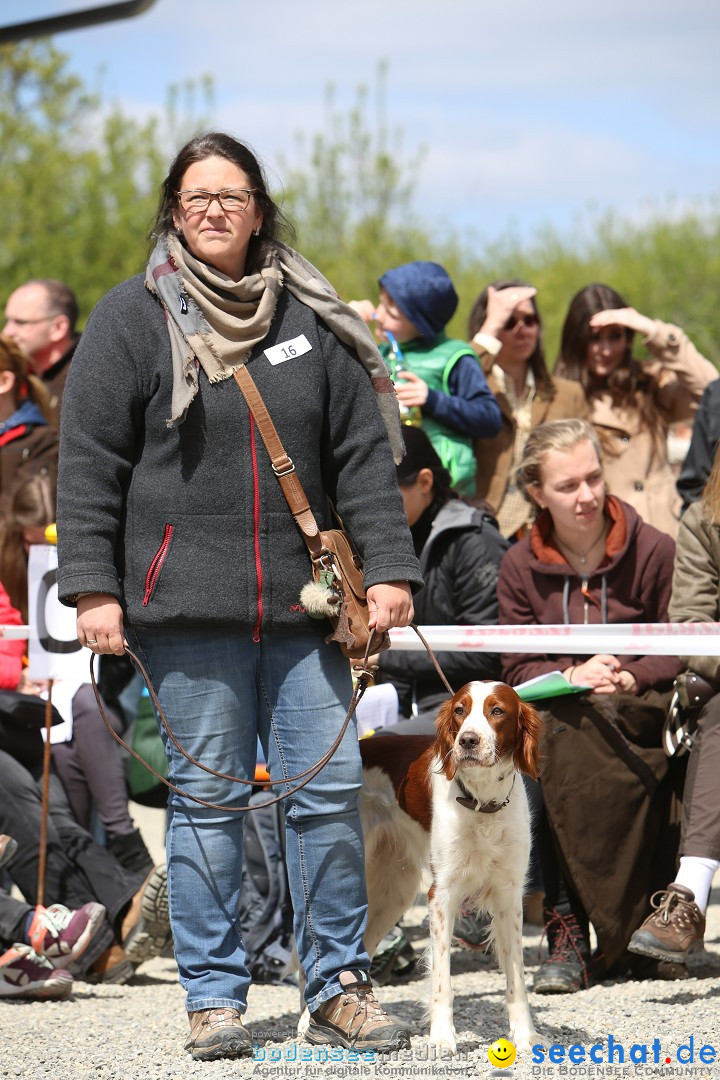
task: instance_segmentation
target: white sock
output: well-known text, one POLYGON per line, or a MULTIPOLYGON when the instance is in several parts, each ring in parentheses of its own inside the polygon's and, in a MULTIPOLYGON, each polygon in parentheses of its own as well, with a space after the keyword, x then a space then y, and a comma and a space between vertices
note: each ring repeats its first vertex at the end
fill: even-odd
POLYGON ((685 856, 680 858, 680 866, 674 882, 692 890, 695 897, 695 902, 704 914, 707 907, 710 889, 714 875, 720 866, 720 861, 692 856, 685 856))

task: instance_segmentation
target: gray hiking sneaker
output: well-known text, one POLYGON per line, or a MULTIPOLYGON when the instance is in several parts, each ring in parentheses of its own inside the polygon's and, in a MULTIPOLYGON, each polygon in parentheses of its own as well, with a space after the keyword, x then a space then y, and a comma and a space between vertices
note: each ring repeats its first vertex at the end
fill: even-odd
POLYGON ((311 1016, 306 1038, 311 1044, 325 1044, 359 1050, 391 1051, 410 1048, 410 1034, 407 1026, 386 1014, 375 998, 369 977, 365 972, 355 969, 341 972, 339 979, 344 991, 324 1002, 311 1016))
POLYGON ((212 1008, 188 1013, 191 1033, 183 1048, 196 1060, 206 1061, 224 1058, 237 1058, 252 1055, 253 1051, 251 1033, 244 1027, 240 1011, 230 1008, 212 1008))
POLYGON ((654 910, 633 934, 628 945, 630 952, 666 961, 683 963, 690 952, 702 947, 706 922, 705 917, 695 902, 694 893, 688 888, 672 882, 667 890, 655 893, 650 900, 654 910))
POLYGON ((130 910, 123 923, 123 946, 127 959, 136 967, 147 960, 160 955, 172 939, 170 924, 166 866, 163 864, 158 866, 149 874, 142 887, 133 899, 130 910))

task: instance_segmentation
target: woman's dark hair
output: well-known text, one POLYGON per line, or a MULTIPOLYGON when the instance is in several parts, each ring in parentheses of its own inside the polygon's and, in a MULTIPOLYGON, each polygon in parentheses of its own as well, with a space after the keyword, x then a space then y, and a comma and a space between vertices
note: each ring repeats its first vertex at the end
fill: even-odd
MULTIPOLYGON (((552 400, 555 395, 555 388, 547 368, 544 351, 542 328, 542 322, 535 295, 529 298, 538 321, 538 335, 536 348, 528 361, 529 366, 534 375, 536 386, 536 390, 545 400, 552 400)), ((485 321, 487 313, 488 290, 491 286, 498 292, 513 287, 526 287, 529 283, 521 279, 502 279, 494 282, 484 288, 477 298, 470 313, 468 324, 468 337, 470 341, 481 328, 485 321)))
POLYGON ((11 602, 21 613, 24 620, 28 621, 28 589, 27 556, 24 545, 24 530, 31 527, 46 526, 55 521, 55 484, 45 475, 38 474, 20 484, 13 495, 9 513, 0 516, 0 578, 11 602))
POLYGON ((587 357, 592 335, 590 318, 598 312, 629 307, 626 301, 615 289, 601 283, 593 283, 579 290, 571 300, 561 333, 560 353, 555 369, 556 375, 580 382, 589 401, 602 393, 610 393, 613 408, 633 410, 638 413, 643 426, 659 440, 662 434, 661 418, 653 396, 657 381, 632 354, 634 331, 623 327, 627 344, 620 364, 609 376, 598 379, 591 374, 587 364, 587 357))
POLYGON ((270 196, 263 168, 250 148, 233 137, 223 132, 210 132, 193 137, 181 148, 171 165, 167 176, 161 186, 161 200, 151 233, 158 235, 174 229, 173 212, 178 205, 177 192, 180 188, 182 178, 190 166, 213 156, 222 157, 238 167, 247 175, 250 187, 254 189, 255 200, 263 215, 259 237, 252 236, 248 250, 248 269, 252 269, 265 242, 279 240, 283 234, 292 240, 294 233, 293 226, 270 196))
POLYGON ((451 499, 459 497, 451 488, 451 477, 424 431, 420 428, 403 425, 402 431, 406 454, 396 469, 398 485, 404 487, 412 485, 416 480, 420 471, 425 468, 430 469, 433 474, 432 506, 438 509, 451 499))

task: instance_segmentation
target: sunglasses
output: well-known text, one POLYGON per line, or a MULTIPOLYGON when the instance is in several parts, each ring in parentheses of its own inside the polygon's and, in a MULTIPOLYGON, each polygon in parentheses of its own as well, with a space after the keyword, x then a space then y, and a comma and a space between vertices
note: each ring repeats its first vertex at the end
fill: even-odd
POLYGON ((518 316, 511 316, 506 322, 503 328, 506 331, 513 331, 517 325, 521 323, 527 328, 533 328, 539 325, 539 320, 537 315, 533 314, 526 314, 518 316))

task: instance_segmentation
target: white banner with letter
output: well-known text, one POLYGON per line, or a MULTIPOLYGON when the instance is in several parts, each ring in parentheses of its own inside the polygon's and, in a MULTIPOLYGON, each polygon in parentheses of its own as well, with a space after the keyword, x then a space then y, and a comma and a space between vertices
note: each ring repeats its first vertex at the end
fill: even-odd
POLYGON ((53 679, 54 683, 52 693, 53 703, 63 717, 64 723, 52 728, 51 742, 68 741, 72 735, 72 700, 79 686, 90 682, 89 667, 91 651, 78 643, 76 632, 76 611, 59 603, 57 591, 57 548, 52 545, 33 545, 30 549, 28 566, 29 676, 33 681, 53 679))

